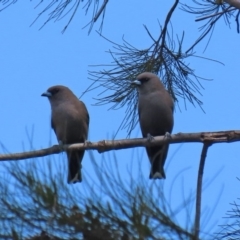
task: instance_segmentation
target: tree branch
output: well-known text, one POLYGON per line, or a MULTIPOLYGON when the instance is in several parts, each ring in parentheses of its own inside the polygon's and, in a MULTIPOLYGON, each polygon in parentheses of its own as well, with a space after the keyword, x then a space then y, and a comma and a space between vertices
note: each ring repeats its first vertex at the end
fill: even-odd
POLYGON ((208 147, 212 144, 209 142, 205 142, 203 146, 200 160, 199 167, 197 183, 196 203, 196 205, 195 221, 194 232, 195 232, 194 235, 195 235, 194 240, 199 240, 200 223, 201 211, 201 206, 202 188, 202 183, 204 168, 208 147))
POLYGON ((94 18, 93 19, 94 23, 95 22, 97 21, 99 17, 106 8, 106 6, 108 2, 108 0, 104 0, 104 1, 101 7, 97 13, 96 14, 94 18))
POLYGON ((92 143, 90 142, 81 143, 59 146, 61 145, 55 145, 49 148, 39 150, 20 153, 8 154, 0 154, 0 161, 19 160, 45 156, 53 154, 57 154, 64 151, 76 149, 81 150, 96 150, 100 153, 113 150, 118 150, 137 147, 154 146, 167 143, 195 142, 212 144, 217 143, 228 143, 233 142, 240 141, 240 130, 231 130, 227 131, 211 132, 187 133, 181 133, 173 134, 170 138, 163 136, 156 136, 151 142, 146 138, 125 139, 115 140, 104 140, 92 143))

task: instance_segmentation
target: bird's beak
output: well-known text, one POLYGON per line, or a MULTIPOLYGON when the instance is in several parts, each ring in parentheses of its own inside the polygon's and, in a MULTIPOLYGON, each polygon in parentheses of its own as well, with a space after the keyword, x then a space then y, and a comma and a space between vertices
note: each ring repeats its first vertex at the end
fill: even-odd
POLYGON ((53 95, 51 93, 47 91, 48 92, 44 92, 44 93, 40 95, 46 97, 51 97, 53 95))
POLYGON ((142 83, 138 80, 136 80, 132 82, 132 86, 133 85, 141 86, 142 83))

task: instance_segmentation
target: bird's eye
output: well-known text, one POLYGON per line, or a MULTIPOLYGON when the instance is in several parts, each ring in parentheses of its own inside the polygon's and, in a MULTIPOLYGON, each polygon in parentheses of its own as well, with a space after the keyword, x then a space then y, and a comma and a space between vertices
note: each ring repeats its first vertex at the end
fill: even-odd
POLYGON ((59 89, 55 88, 54 90, 53 88, 51 92, 53 96, 54 95, 58 92, 59 92, 59 89))
POLYGON ((150 78, 143 78, 142 80, 141 78, 142 83, 144 83, 150 80, 148 79, 150 78))

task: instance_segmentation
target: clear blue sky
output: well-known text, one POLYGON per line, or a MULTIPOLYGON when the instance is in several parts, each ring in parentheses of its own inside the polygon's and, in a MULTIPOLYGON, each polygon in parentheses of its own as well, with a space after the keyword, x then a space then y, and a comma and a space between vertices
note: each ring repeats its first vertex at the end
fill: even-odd
MULTIPOLYGON (((94 69, 88 65, 110 63, 112 58, 105 52, 113 46, 97 35, 98 23, 88 37, 88 28, 81 30, 90 20, 91 14, 85 17, 84 11, 80 10, 66 32, 61 35, 61 31, 68 18, 56 23, 50 22, 41 31, 37 30, 46 19, 46 14, 30 28, 30 25, 37 15, 42 7, 34 9, 36 2, 19 2, 0 13, 0 70, 1 87, 0 101, 1 105, 0 116, 0 142, 12 153, 30 149, 26 132, 34 127, 33 146, 36 149, 49 146, 50 139, 53 145, 57 143, 54 133, 50 128, 50 106, 47 99, 40 97, 42 93, 49 87, 57 84, 66 85, 78 96, 92 83, 88 78, 88 71, 94 69)), ((201 99, 204 103, 205 115, 199 107, 195 108, 188 103, 185 111, 183 101, 179 98, 181 110, 175 110, 175 122, 173 133, 230 130, 239 129, 240 95, 239 70, 239 36, 233 23, 230 30, 221 20, 214 32, 206 52, 203 53, 206 41, 196 48, 197 55, 215 59, 223 62, 225 66, 196 58, 188 58, 189 63, 196 71, 197 75, 212 79, 214 81, 201 81, 204 88, 201 99)), ((240 183, 237 179, 240 175, 239 165, 240 143, 215 144, 209 149, 204 174, 204 180, 208 186, 203 193, 203 210, 206 215, 213 209, 215 210, 207 223, 203 221, 203 230, 207 232, 215 232, 217 224, 223 224, 226 220, 221 218, 232 208, 229 204, 240 197, 240 183)), ((156 38, 159 30, 157 18, 162 24, 170 6, 169 2, 162 5, 159 1, 143 2, 139 3, 126 1, 119 3, 109 0, 103 30, 103 35, 115 42, 121 43, 122 36, 133 45, 141 49, 149 46, 151 42, 144 29, 143 24, 147 25, 156 38)), ((174 180, 171 198, 173 208, 186 196, 191 192, 195 191, 198 167, 202 145, 192 143, 171 145, 165 167, 167 178, 164 183, 167 198, 174 180)), ((108 111, 109 106, 93 106, 99 90, 85 94, 82 98, 88 109, 90 116, 90 128, 89 141, 96 141, 111 138, 116 131, 124 116, 124 109, 113 111, 108 111)), ((180 34, 185 31, 185 47, 189 46, 198 36, 198 28, 203 23, 194 23, 194 17, 178 9, 175 13, 172 22, 174 29, 174 34, 180 34)), ((143 156, 143 175, 148 178, 150 168, 145 149, 139 148, 132 156, 132 150, 123 150, 114 152, 120 163, 118 170, 128 178, 127 168, 132 160, 137 163, 137 155, 143 156)), ((88 177, 85 173, 94 174, 89 157, 86 153, 83 162, 83 180, 88 177)), ((138 125, 132 136, 141 137, 138 125)), ((127 133, 122 130, 116 138, 125 138, 127 133)), ((95 157, 101 162, 102 156, 95 152, 95 157)), ((81 184, 76 184, 70 188, 77 188, 81 191, 81 184)), ((184 214, 179 216, 179 222, 183 222, 184 214)), ((38 159, 43 162, 48 159, 38 159)))

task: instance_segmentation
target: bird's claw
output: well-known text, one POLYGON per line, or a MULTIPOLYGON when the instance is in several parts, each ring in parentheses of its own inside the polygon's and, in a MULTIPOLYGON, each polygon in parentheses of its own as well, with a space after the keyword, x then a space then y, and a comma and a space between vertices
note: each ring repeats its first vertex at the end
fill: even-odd
POLYGON ((147 135, 147 141, 149 141, 150 142, 154 140, 154 138, 149 132, 147 135))
POLYGON ((58 141, 59 145, 58 146, 61 151, 64 151, 64 146, 63 148, 64 145, 62 141, 58 141))
POLYGON ((84 143, 84 145, 88 146, 92 145, 92 142, 90 141, 85 140, 84 143))
POLYGON ((164 136, 164 138, 171 139, 171 134, 168 132, 166 132, 164 136))

